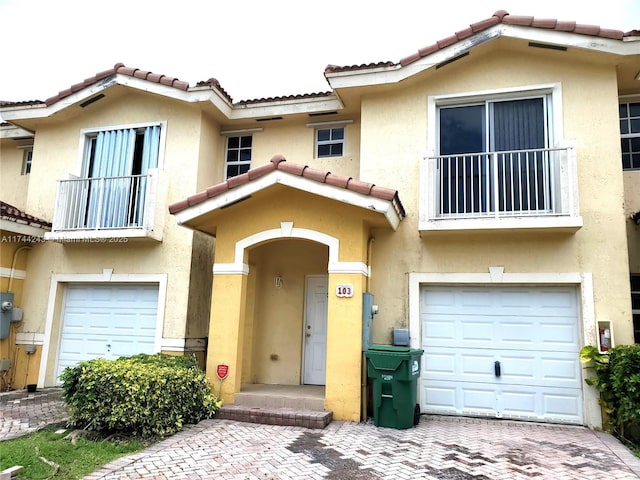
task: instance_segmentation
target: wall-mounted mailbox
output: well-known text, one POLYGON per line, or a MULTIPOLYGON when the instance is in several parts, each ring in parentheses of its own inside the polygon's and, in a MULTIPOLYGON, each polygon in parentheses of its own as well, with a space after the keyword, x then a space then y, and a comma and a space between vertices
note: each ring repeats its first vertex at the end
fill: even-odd
POLYGON ((10 324, 13 320, 13 310, 14 294, 11 292, 0 292, 0 339, 4 339, 8 337, 10 328, 10 324))
POLYGON ((600 353, 607 353, 614 345, 613 331, 613 327, 611 321, 602 320, 597 322, 597 327, 598 331, 597 334, 598 345, 598 349, 600 353))

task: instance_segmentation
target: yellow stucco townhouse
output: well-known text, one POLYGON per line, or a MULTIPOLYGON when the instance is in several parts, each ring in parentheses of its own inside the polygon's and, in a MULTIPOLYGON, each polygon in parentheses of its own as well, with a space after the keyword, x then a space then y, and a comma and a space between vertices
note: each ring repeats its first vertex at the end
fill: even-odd
POLYGON ((586 384, 577 353, 583 345, 609 346, 640 341, 640 83, 640 35, 576 23, 511 15, 501 11, 396 62, 325 68, 329 92, 234 102, 214 78, 191 86, 179 80, 118 64, 43 102, 2 103, 2 200, 37 220, 40 233, 21 238, 30 249, 19 255, 2 245, 3 287, 19 272, 21 321, 13 321, 1 355, 11 360, 13 387, 55 385, 62 369, 86 358, 163 351, 198 355, 225 402, 231 405, 255 385, 320 386, 324 407, 338 419, 358 421, 367 414, 363 351, 371 344, 405 343, 423 350, 417 398, 421 412, 495 417, 601 426, 596 393, 586 384), (220 365, 228 376, 219 383, 220 365))

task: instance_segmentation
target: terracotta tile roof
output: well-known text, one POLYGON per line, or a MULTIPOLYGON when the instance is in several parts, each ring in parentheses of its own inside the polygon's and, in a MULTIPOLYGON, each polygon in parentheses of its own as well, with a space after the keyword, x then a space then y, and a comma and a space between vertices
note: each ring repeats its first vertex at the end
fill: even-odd
POLYGON ((304 94, 298 94, 283 96, 270 97, 251 99, 247 100, 243 100, 237 103, 238 104, 246 105, 251 104, 271 102, 292 100, 312 98, 319 98, 333 95, 333 92, 329 91, 324 92, 320 92, 304 94))
POLYGON ((74 93, 98 82, 115 74, 119 74, 141 79, 186 91, 189 87, 189 83, 181 81, 176 78, 134 68, 128 67, 121 63, 116 63, 113 68, 101 72, 60 92, 56 95, 47 99, 45 103, 50 105, 74 93))
MULTIPOLYGON (((0 107, 20 105, 25 105, 44 104, 48 106, 53 104, 69 96, 78 91, 88 87, 105 79, 116 74, 128 76, 145 80, 185 91, 189 90, 189 84, 176 78, 143 70, 137 68, 127 67, 121 63, 116 63, 114 67, 96 74, 66 89, 61 91, 56 95, 47 99, 43 102, 39 100, 12 102, 0 101, 0 107)), ((231 97, 221 88, 219 82, 213 78, 205 82, 199 82, 196 86, 213 86, 219 90, 227 98, 231 101, 231 97)))
POLYGON ((16 222, 17 223, 49 229, 53 226, 51 223, 45 220, 32 216, 3 201, 0 201, 0 218, 16 222))
POLYGON ((468 27, 419 50, 415 53, 401 59, 398 63, 390 62, 383 62, 360 65, 343 66, 329 65, 325 68, 325 73, 330 73, 381 67, 405 66, 446 47, 496 25, 501 24, 531 27, 586 35, 617 40, 622 40, 626 37, 638 36, 639 32, 635 30, 625 33, 619 30, 605 29, 598 26, 581 24, 571 21, 562 21, 555 19, 542 19, 529 16, 523 16, 511 15, 503 9, 494 13, 491 17, 472 24, 468 27))
POLYGON ((400 217, 404 217, 406 213, 396 190, 389 189, 348 177, 335 175, 330 172, 317 169, 305 165, 288 162, 282 155, 275 155, 268 164, 252 169, 241 175, 230 178, 226 181, 208 188, 204 191, 194 194, 186 199, 168 206, 170 213, 175 214, 200 203, 223 194, 228 191, 257 179, 277 170, 318 182, 388 201, 393 203, 400 217))
MULTIPOLYGON (((141 79, 175 88, 184 91, 188 91, 190 87, 188 83, 180 80, 176 78, 154 73, 136 68, 128 67, 121 63, 116 63, 113 68, 100 72, 60 92, 44 101, 39 100, 17 101, 6 101, 0 100, 0 108, 10 106, 51 105, 71 95, 76 92, 92 85, 113 75, 119 74, 141 79)), ((319 98, 332 95, 332 91, 323 92, 272 97, 260 98, 239 101, 237 104, 250 104, 311 98, 319 98)), ((233 99, 222 87, 217 79, 211 78, 205 81, 201 81, 197 82, 195 87, 213 87, 219 91, 230 103, 233 103, 233 99)))

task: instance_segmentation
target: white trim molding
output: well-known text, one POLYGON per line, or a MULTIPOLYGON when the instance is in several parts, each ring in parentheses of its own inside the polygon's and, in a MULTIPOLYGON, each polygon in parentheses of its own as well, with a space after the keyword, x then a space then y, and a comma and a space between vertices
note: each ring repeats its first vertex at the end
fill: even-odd
POLYGON ((62 310, 56 317, 56 307, 60 305, 65 284, 100 283, 105 284, 125 283, 158 284, 158 297, 154 351, 161 352, 165 308, 167 293, 168 274, 115 274, 112 269, 103 269, 102 273, 92 274, 53 274, 51 278, 45 323, 45 331, 37 385, 41 388, 55 384, 55 378, 47 378, 47 365, 53 364, 54 372, 57 364, 62 323, 62 310))
POLYGON ((251 246, 271 240, 285 238, 295 238, 309 240, 326 245, 329 249, 328 273, 351 273, 369 276, 369 268, 364 262, 347 262, 339 261, 339 255, 340 243, 339 239, 327 234, 313 230, 293 227, 293 222, 283 220, 279 228, 262 231, 244 238, 235 243, 234 263, 214 263, 213 268, 213 274, 239 274, 248 275, 249 267, 244 261, 245 251, 251 246))
POLYGON ((18 332, 16 334, 15 345, 25 345, 29 344, 38 345, 44 345, 44 334, 35 332, 18 332))
POLYGON ((26 270, 13 269, 5 267, 0 267, 0 277, 5 278, 10 278, 22 280, 26 278, 26 270))
POLYGON ((161 351, 178 352, 183 352, 187 353, 196 352, 202 352, 206 351, 207 339, 205 338, 164 338, 163 336, 161 346, 161 351))

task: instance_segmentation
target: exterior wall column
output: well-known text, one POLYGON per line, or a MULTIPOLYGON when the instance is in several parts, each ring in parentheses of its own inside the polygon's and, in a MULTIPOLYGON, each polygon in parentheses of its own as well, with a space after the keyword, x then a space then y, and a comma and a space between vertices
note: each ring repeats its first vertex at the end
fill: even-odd
POLYGON ((326 375, 325 408, 333 411, 333 419, 359 422, 361 415, 361 394, 362 324, 362 295, 366 288, 366 276, 361 274, 329 273, 329 277, 326 375), (337 284, 349 284, 353 286, 353 296, 345 298, 336 296, 336 288, 337 284))
POLYGON ((212 298, 209 328, 208 347, 206 373, 215 394, 220 396, 225 403, 233 403, 236 392, 240 391, 242 372, 243 336, 248 278, 247 274, 235 273, 233 274, 214 274, 212 290, 212 298), (228 374, 224 381, 220 382, 216 373, 219 364, 228 365, 228 374))

